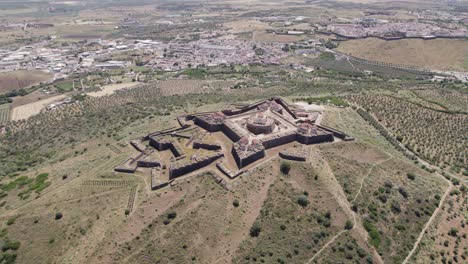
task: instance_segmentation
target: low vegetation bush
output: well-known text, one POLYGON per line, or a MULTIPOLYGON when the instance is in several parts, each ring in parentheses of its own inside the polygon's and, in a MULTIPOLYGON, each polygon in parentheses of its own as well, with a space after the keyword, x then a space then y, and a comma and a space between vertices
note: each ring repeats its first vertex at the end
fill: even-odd
POLYGON ((367 232, 368 232, 370 240, 369 241, 370 244, 375 247, 378 248, 381 242, 381 238, 380 234, 376 228, 370 221, 366 220, 365 220, 363 224, 364 227, 367 232))
POLYGON ((415 180, 416 176, 414 173, 407 173, 407 178, 411 180, 415 180))
POLYGON ((280 169, 282 173, 286 175, 289 174, 291 168, 291 164, 289 162, 283 161, 282 163, 281 161, 280 169))
POLYGON ((250 229, 250 233, 249 231, 251 237, 258 237, 261 231, 261 227, 256 223, 254 223, 250 229))
POLYGON ((344 227, 346 230, 350 230, 352 229, 354 225, 352 221, 351 220, 347 220, 344 227))
POLYGON ((309 204, 309 202, 307 196, 303 195, 300 195, 297 200, 297 202, 300 206, 305 207, 309 204))
POLYGON ((57 212, 55 215, 55 220, 61 220, 59 219, 63 218, 63 214, 61 212, 57 212))

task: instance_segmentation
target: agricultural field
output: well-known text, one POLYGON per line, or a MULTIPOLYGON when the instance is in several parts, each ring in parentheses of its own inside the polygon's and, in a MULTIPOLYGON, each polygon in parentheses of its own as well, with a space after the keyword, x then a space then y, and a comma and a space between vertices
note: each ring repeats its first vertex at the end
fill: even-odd
POLYGON ((112 84, 101 87, 101 91, 87 93, 87 95, 94 97, 99 97, 112 94, 120 90, 134 87, 140 84, 139 82, 131 82, 133 83, 128 83, 112 84))
POLYGON ((434 105, 439 106, 442 110, 455 111, 459 111, 467 113, 468 111, 468 106, 466 103, 468 99, 468 95, 465 93, 457 91, 445 89, 435 89, 431 88, 427 89, 421 88, 423 89, 415 89, 411 90, 416 96, 434 105))
POLYGON ((31 103, 15 107, 11 110, 11 120, 15 121, 19 120, 26 119, 41 112, 44 108, 45 109, 48 104, 65 99, 67 97, 64 95, 60 95, 52 97, 45 99, 44 99, 31 103))
POLYGON ((54 75, 40 71, 37 71, 16 71, 5 73, 0 73, 0 94, 15 90, 23 89, 37 84, 51 80, 54 75))
POLYGON ((409 149, 428 160, 442 166, 451 166, 466 167, 466 129, 465 125, 468 121, 466 114, 447 113, 426 108, 422 106, 393 97, 389 96, 373 95, 357 95, 348 97, 351 102, 361 106, 372 114, 386 127, 393 133, 397 140, 403 143, 409 149))
POLYGON ((421 245, 414 256, 409 263, 432 263, 430 262, 442 263, 446 262, 459 263, 465 262, 468 258, 467 245, 466 241, 467 231, 466 227, 468 218, 467 215, 467 191, 466 187, 454 187, 448 196, 447 201, 443 204, 442 211, 437 217, 424 236, 421 245))
POLYGON ((233 81, 213 80, 177 80, 165 80, 157 82, 158 86, 161 90, 162 95, 167 96, 179 94, 180 95, 184 94, 207 93, 211 93, 217 91, 229 90, 229 88, 233 87, 235 83, 233 81))
POLYGON ((0 105, 0 124, 6 123, 10 121, 10 104, 2 104, 4 105, 0 105))
POLYGON ((426 68, 442 70, 449 70, 464 71, 468 70, 468 65, 466 59, 468 56, 468 40, 459 39, 438 39, 432 40, 410 39, 397 40, 387 41, 375 38, 365 38, 367 39, 351 40, 341 42, 337 50, 357 57, 373 61, 380 61, 395 64, 399 64, 417 66, 422 68, 426 68))

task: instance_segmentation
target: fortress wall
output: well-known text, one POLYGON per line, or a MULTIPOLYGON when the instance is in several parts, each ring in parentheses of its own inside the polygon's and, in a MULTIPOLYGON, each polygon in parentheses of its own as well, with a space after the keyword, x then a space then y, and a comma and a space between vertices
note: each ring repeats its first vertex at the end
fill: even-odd
POLYGON ((170 145, 170 149, 174 155, 176 157, 180 157, 184 156, 184 154, 183 150, 177 142, 172 142, 170 145))
POLYGON ((162 142, 158 139, 154 137, 150 137, 149 140, 149 145, 155 148, 159 151, 163 151, 168 149, 171 148, 172 144, 173 143, 167 142, 162 142))
POLYGON ((333 134, 329 133, 331 134, 318 135, 308 136, 301 134, 298 133, 297 136, 297 140, 299 143, 308 145, 309 144, 314 144, 326 142, 332 142, 334 141, 333 134))
POLYGON ((256 108, 260 105, 264 103, 269 100, 264 100, 257 102, 247 106, 240 108, 242 109, 228 110, 223 110, 222 112, 226 115, 228 116, 237 115, 247 112, 256 108))
POLYGON ((279 135, 274 137, 269 137, 262 139, 262 143, 266 150, 267 149, 273 148, 275 147, 286 144, 290 143, 296 140, 296 132, 291 132, 283 135, 279 135))
POLYGON ((159 161, 151 160, 138 160, 137 162, 137 166, 140 167, 144 167, 148 168, 157 167, 161 165, 159 161))
POLYGON ((221 130, 223 126, 223 124, 212 124, 199 117, 195 117, 195 123, 196 125, 201 127, 210 132, 216 132, 221 130))
POLYGON ((242 137, 243 135, 238 133, 233 129, 231 128, 232 124, 229 124, 230 121, 225 121, 227 122, 223 123, 222 131, 225 135, 231 139, 231 141, 235 142, 239 141, 242 137))
POLYGON ((194 142, 193 147, 194 149, 198 149, 215 150, 220 150, 221 148, 221 146, 217 144, 214 143, 212 144, 204 142, 194 142))
POLYGON ((144 152, 146 150, 146 146, 145 146, 139 141, 135 140, 131 140, 130 143, 135 149, 141 152, 144 152))
POLYGON ((132 159, 127 159, 123 164, 118 166, 114 168, 114 171, 118 172, 127 173, 134 173, 136 171, 137 167, 136 162, 134 166, 130 165, 132 159))
POLYGON ((294 112, 292 112, 289 105, 282 99, 278 97, 276 97, 275 96, 274 101, 282 106, 293 118, 297 119, 297 118, 294 112))
POLYGON ((338 130, 327 126, 321 125, 317 125, 317 127, 318 127, 333 134, 333 136, 334 136, 343 140, 352 140, 353 138, 349 136, 343 132, 342 132, 338 130))
POLYGON ((237 177, 243 173, 244 173, 244 170, 239 170, 235 172, 230 171, 222 162, 218 162, 216 165, 219 170, 225 174, 225 175, 231 179, 233 179, 237 177))
POLYGON ((306 161, 306 159, 305 157, 300 155, 296 155, 289 153, 284 152, 280 152, 279 155, 281 158, 289 160, 300 161, 306 161))
POLYGON ((173 179, 192 172, 199 169, 204 167, 223 156, 224 155, 220 152, 216 152, 218 153, 207 156, 201 157, 200 159, 192 161, 191 163, 187 163, 180 166, 174 165, 174 162, 171 166, 169 170, 169 179, 173 179))
POLYGON ((251 154, 247 156, 239 156, 237 152, 234 147, 233 147, 231 152, 239 168, 242 168, 256 161, 265 157, 265 150, 263 150, 255 152, 251 152, 251 154))

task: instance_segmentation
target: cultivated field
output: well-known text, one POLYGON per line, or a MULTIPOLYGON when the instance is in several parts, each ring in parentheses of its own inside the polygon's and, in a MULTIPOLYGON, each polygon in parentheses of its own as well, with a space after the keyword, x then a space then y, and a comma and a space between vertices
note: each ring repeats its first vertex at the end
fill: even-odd
POLYGON ((59 101, 67 97, 64 95, 60 95, 56 96, 45 99, 35 102, 19 106, 13 108, 11 112, 11 120, 15 121, 28 118, 41 112, 47 105, 56 101, 59 101))
POLYGON ((466 228, 468 216, 467 215, 468 206, 467 199, 467 191, 466 187, 459 188, 455 187, 450 193, 447 200, 442 207, 442 211, 437 217, 424 236, 421 245, 410 262, 419 264, 435 262, 438 263, 460 263, 465 262, 468 258, 467 245, 467 228, 466 228))
POLYGON ((0 94, 3 93, 28 87, 37 84, 41 82, 45 82, 51 79, 54 75, 40 71, 24 71, 14 71, 6 73, 0 73, 0 94))
POLYGON ((443 70, 445 69, 463 71, 468 70, 468 66, 466 58, 468 58, 468 40, 439 39, 431 40, 409 39, 387 41, 375 38, 365 38, 367 39, 352 40, 341 42, 337 50, 350 54, 356 57, 374 61, 378 61, 396 64, 411 65, 427 68, 443 70))
POLYGON ((457 111, 468 112, 468 107, 467 103, 468 99, 468 95, 465 93, 456 91, 439 89, 434 89, 428 88, 430 89, 413 89, 412 91, 415 95, 432 104, 431 106, 434 107, 434 106, 439 107, 443 110, 457 111))
POLYGON ((348 100, 361 106, 377 117, 378 120, 394 134, 396 138, 404 144, 411 150, 432 162, 443 165, 457 165, 461 167, 466 166, 466 147, 467 142, 466 133, 466 125, 468 118, 467 114, 454 114, 437 111, 420 106, 394 97, 377 95, 364 95, 360 96, 350 96, 348 100))
POLYGON ((140 84, 139 82, 132 82, 130 83, 125 83, 106 85, 102 87, 101 86, 101 91, 87 93, 87 95, 94 97, 99 97, 112 94, 117 91, 120 90, 134 87, 140 84))
POLYGON ((2 104, 4 105, 0 105, 0 124, 5 123, 9 121, 10 121, 10 104, 2 104))

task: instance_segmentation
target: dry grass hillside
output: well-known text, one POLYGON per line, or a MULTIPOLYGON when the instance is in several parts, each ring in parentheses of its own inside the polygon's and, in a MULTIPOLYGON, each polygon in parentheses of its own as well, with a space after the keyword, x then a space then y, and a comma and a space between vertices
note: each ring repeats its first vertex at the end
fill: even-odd
POLYGON ((390 63, 419 66, 419 67, 442 70, 447 69, 451 70, 464 71, 468 70, 468 40, 440 39, 431 40, 411 39, 405 39, 401 40, 387 41, 375 38, 365 38, 367 39, 352 40, 341 42, 337 50, 361 58, 374 61, 380 61, 390 63))

